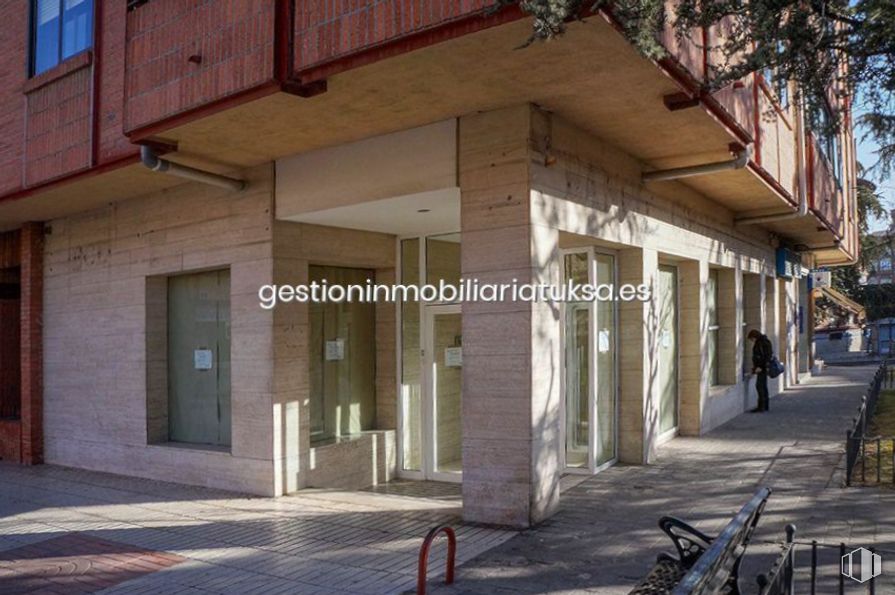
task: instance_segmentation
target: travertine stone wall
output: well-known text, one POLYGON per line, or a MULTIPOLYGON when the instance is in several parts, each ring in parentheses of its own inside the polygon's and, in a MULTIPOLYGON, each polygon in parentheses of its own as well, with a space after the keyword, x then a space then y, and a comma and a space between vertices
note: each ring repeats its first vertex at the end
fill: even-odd
POLYGON ((680 432, 685 435, 700 435, 702 427, 702 413, 705 400, 708 396, 709 379, 706 373, 708 362, 708 334, 707 285, 709 274, 708 261, 684 261, 678 264, 680 291, 679 333, 680 339, 680 432))
POLYGON ((49 222, 44 264, 45 296, 44 320, 46 460, 51 463, 263 494, 273 494, 272 385, 272 314, 257 307, 257 287, 272 280, 271 224, 272 168, 266 165, 244 172, 251 184, 246 192, 234 193, 199 184, 184 184, 170 190, 114 204, 100 209, 49 222), (165 346, 163 333, 153 332, 166 315, 157 300, 166 275, 228 267, 231 273, 231 364, 232 448, 227 452, 162 445, 168 420, 153 413, 166 398, 164 377, 158 365, 165 346))
POLYGON ((626 463, 639 464, 648 462, 655 451, 658 432, 658 342, 657 285, 658 255, 655 250, 638 248, 626 248, 618 252, 619 284, 646 285, 650 288, 651 299, 647 301, 632 301, 619 303, 619 383, 619 460, 626 463))
MULTIPOLYGON (((521 302, 479 303, 463 305, 463 479, 464 517, 469 520, 525 527, 552 514, 559 500, 559 439, 558 435, 560 355, 556 315, 543 307, 521 302)), ((463 278, 476 278, 483 282, 535 282, 559 277, 558 236, 552 228, 532 225, 529 184, 529 144, 534 123, 531 107, 524 105, 460 118, 459 155, 461 197, 462 269, 463 278)))

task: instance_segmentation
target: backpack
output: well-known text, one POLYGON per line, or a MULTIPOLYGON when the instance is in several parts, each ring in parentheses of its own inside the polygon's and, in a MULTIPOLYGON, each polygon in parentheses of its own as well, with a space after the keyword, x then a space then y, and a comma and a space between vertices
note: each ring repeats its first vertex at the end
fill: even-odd
POLYGON ((769 378, 775 378, 779 376, 783 373, 785 369, 784 365, 780 362, 776 356, 772 356, 769 361, 768 366, 767 373, 769 378))

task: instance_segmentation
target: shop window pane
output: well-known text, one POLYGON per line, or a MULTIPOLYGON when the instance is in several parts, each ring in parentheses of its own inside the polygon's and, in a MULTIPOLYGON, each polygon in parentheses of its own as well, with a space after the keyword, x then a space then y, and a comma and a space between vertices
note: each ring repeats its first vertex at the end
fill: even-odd
MULTIPOLYGON (((411 471, 422 471, 422 421, 420 339, 420 310, 418 301, 408 301, 401 302, 401 401, 403 430, 402 434, 403 456, 403 469, 411 471)), ((419 261, 420 241, 415 238, 401 241, 401 283, 409 286, 418 285, 420 280, 419 261)))
MULTIPOLYGON (((340 303, 309 303, 311 355, 309 360, 311 436, 313 442, 319 443, 353 435, 373 428, 375 424, 375 305, 371 303, 345 301, 340 303)), ((309 281, 344 286, 365 283, 367 279, 374 279, 374 272, 369 270, 333 267, 311 266, 309 270, 309 281)))
POLYGON ((224 270, 174 276, 168 279, 167 296, 168 437, 169 441, 226 446, 230 444, 230 272, 224 270))
POLYGON ((566 340, 566 467, 588 467, 588 438, 590 422, 589 407, 589 386, 590 382, 589 363, 589 308, 584 304, 567 304, 566 340))
POLYGON ((433 318, 431 330, 433 339, 432 370, 434 375, 435 395, 434 409, 436 426, 435 463, 435 472, 460 472, 462 468, 462 437, 461 414, 462 390, 462 367, 449 359, 448 351, 462 347, 462 319, 459 313, 449 314, 436 314, 433 318))
MULTIPOLYGON (((597 311, 597 416, 598 425, 596 463, 599 466, 615 458, 616 410, 615 352, 616 348, 615 328, 615 305, 611 300, 597 301, 596 307, 597 311)), ((596 285, 614 284, 614 259, 611 255, 596 254, 596 285)))
POLYGON ((440 281, 456 286, 459 285, 461 275, 460 266, 460 233, 455 233, 426 238, 426 282, 437 286, 440 281))
POLYGON ((709 276, 706 289, 708 329, 708 376, 710 385, 714 386, 719 384, 719 359, 718 355, 719 335, 718 303, 719 299, 718 292, 718 271, 713 269, 709 271, 709 276))
MULTIPOLYGON (((590 400, 591 373, 590 368, 590 306, 586 303, 568 303, 566 307, 566 328, 565 333, 566 351, 565 375, 566 383, 566 466, 586 468, 589 464, 590 400)), ((587 283, 589 278, 588 271, 589 255, 583 251, 564 255, 564 282, 569 280, 579 283, 587 283)))

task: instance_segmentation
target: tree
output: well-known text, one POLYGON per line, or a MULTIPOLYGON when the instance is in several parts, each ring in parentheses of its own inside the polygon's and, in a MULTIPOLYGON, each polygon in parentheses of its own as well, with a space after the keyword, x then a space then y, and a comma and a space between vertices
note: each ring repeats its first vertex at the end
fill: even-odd
MULTIPOLYGON (((561 35, 569 21, 581 18, 596 11, 606 11, 617 22, 628 39, 648 58, 662 58, 667 52, 656 35, 669 24, 680 38, 688 37, 695 27, 709 28, 723 23, 724 37, 714 49, 721 57, 705 90, 711 91, 754 72, 770 72, 777 87, 794 80, 798 98, 804 99, 810 113, 819 113, 827 107, 828 90, 834 89, 850 98, 866 132, 880 147, 876 172, 879 177, 887 177, 895 167, 895 4, 892 0, 679 0, 672 12, 667 12, 665 0, 497 0, 499 6, 517 4, 533 17, 533 30, 529 43, 561 35)), ((830 121, 822 125, 837 129, 840 124, 839 114, 833 112, 830 121)))
POLYGON ((874 184, 864 179, 859 179, 857 187, 857 212, 860 249, 858 262, 854 265, 835 268, 832 273, 832 286, 866 306, 862 298, 864 294, 861 289, 860 280, 863 272, 870 269, 874 261, 880 254, 883 245, 878 237, 870 233, 869 224, 872 218, 879 218, 885 214, 885 208, 874 184))

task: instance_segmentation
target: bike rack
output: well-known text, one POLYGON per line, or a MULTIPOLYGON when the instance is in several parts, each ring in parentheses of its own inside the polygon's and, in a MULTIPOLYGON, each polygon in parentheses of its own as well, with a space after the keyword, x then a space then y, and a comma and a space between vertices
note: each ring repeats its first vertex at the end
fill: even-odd
POLYGON ((421 546, 419 557, 417 592, 418 595, 425 595, 426 592, 428 559, 432 543, 439 533, 444 532, 448 539, 448 547, 445 576, 445 584, 449 585, 453 583, 454 579, 455 558, 456 552, 456 536, 454 531, 451 527, 444 525, 440 525, 429 531, 421 546))

